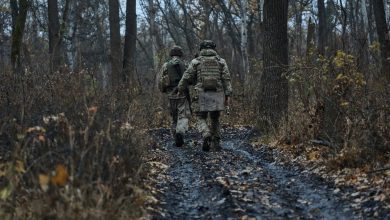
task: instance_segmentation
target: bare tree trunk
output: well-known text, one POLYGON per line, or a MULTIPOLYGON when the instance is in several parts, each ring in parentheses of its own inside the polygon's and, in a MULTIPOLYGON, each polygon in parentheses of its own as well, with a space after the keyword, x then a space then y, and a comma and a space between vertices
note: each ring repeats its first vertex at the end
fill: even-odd
POLYGON ((390 81, 390 59, 389 61, 390 53, 390 39, 389 32, 386 21, 385 12, 383 1, 379 0, 372 0, 376 24, 377 32, 379 40, 381 52, 382 66, 381 72, 382 72, 384 78, 388 80, 389 83, 390 81))
POLYGON ((18 12, 16 17, 16 21, 14 23, 14 27, 12 33, 11 57, 11 63, 14 71, 20 67, 20 50, 22 43, 23 36, 27 17, 27 14, 29 6, 28 0, 19 0, 18 12))
POLYGON ((14 31, 16 25, 16 21, 19 13, 18 4, 18 0, 10 0, 10 5, 12 21, 12 31, 14 31))
POLYGON ((301 57, 303 55, 302 50, 302 38, 303 40, 302 33, 302 2, 300 1, 296 1, 298 2, 294 2, 295 16, 296 35, 295 44, 296 50, 298 57, 301 57))
MULTIPOLYGON (((151 42, 153 63, 152 70, 154 74, 155 72, 154 89, 158 89, 158 84, 159 78, 157 74, 158 74, 158 69, 162 62, 162 56, 160 56, 160 53, 162 45, 162 40, 159 35, 159 31, 158 27, 155 22, 156 18, 157 10, 157 6, 154 0, 148 0, 148 11, 149 31, 149 35, 151 42)), ((168 31, 170 31, 169 24, 168 25, 168 31)), ((167 23, 169 23, 168 20, 167 23)))
POLYGON ((202 7, 203 12, 202 19, 201 19, 203 23, 201 27, 200 34, 200 38, 203 39, 211 39, 210 26, 210 14, 212 10, 212 9, 207 1, 200 1, 200 3, 202 7))
POLYGON ((82 7, 80 7, 81 2, 76 1, 72 1, 70 5, 70 18, 69 27, 70 44, 68 49, 69 51, 68 58, 69 58, 68 62, 70 63, 70 66, 73 71, 77 72, 80 66, 80 52, 79 47, 80 43, 79 36, 79 23, 80 25, 82 7))
POLYGON ((368 29, 369 25, 369 16, 368 16, 366 0, 361 0, 361 8, 362 22, 364 31, 368 41, 369 46, 371 44, 372 40, 370 37, 368 29))
POLYGON ((248 75, 249 71, 249 67, 248 48, 248 25, 247 27, 248 22, 248 18, 247 14, 248 10, 248 1, 246 0, 241 0, 241 8, 240 12, 241 16, 241 44, 242 64, 242 73, 240 74, 240 78, 241 82, 245 82, 245 77, 248 75))
POLYGON ((264 0, 259 0, 259 13, 260 23, 262 23, 264 19, 264 0))
MULTIPOLYGON (((369 0, 368 3, 368 24, 374 24, 375 20, 373 9, 373 1, 369 0)), ((376 33, 375 26, 376 25, 368 25, 368 31, 369 39, 371 39, 370 44, 374 41, 376 33)))
POLYGON ((368 66, 369 62, 368 46, 370 45, 370 41, 368 33, 368 20, 367 11, 366 0, 360 0, 359 11, 360 16, 358 17, 360 26, 359 24, 360 29, 358 32, 358 38, 357 40, 359 45, 358 50, 358 69, 363 72, 367 73, 369 71, 366 71, 368 66))
POLYGON ((5 39, 4 38, 4 26, 5 20, 4 16, 0 16, 0 47, 0 68, 3 69, 4 69, 5 64, 4 49, 4 45, 3 47, 5 39))
POLYGON ((308 25, 307 35, 306 42, 306 56, 308 60, 311 56, 310 55, 310 53, 314 51, 313 50, 315 43, 315 23, 312 22, 311 18, 309 18, 308 25))
POLYGON ((158 31, 155 20, 156 18, 156 12, 157 12, 154 0, 148 0, 148 12, 149 28, 149 32, 151 41, 153 62, 153 70, 155 73, 158 69, 159 65, 158 51, 159 49, 158 42, 158 31))
POLYGON ((350 33, 349 48, 347 48, 351 51, 352 51, 357 48, 356 47, 357 26, 356 13, 357 4, 356 0, 348 0, 347 3, 348 3, 349 11, 349 19, 350 33))
POLYGON ((127 0, 126 7, 126 24, 125 41, 124 45, 123 64, 123 81, 127 82, 130 86, 136 87, 137 84, 136 79, 136 70, 135 66, 136 62, 136 36, 137 32, 136 13, 136 0, 127 0))
MULTIPOLYGON (((253 58, 256 56, 256 47, 254 37, 254 14, 252 14, 249 19, 248 24, 248 57, 253 58)), ((252 67, 251 62, 249 62, 250 67, 249 68, 251 71, 252 67)))
POLYGON ((342 49, 345 50, 347 43, 347 36, 346 32, 347 28, 347 19, 348 21, 347 12, 345 6, 343 4, 343 0, 339 0, 339 3, 341 11, 340 22, 342 26, 341 41, 342 39, 342 49))
POLYGON ((327 36, 326 29, 327 31, 326 22, 327 24, 326 20, 325 7, 324 0, 318 0, 318 21, 319 25, 318 34, 318 48, 319 52, 321 55, 325 55, 325 48, 326 46, 327 36))
POLYGON ((58 1, 56 0, 48 0, 48 10, 49 42, 49 46, 50 64, 50 68, 52 71, 56 71, 60 65, 61 64, 60 51, 61 46, 60 45, 60 27, 58 9, 58 1))
POLYGON ((97 48, 100 54, 100 58, 97 60, 99 65, 97 77, 99 84, 99 85, 102 90, 106 90, 109 86, 109 78, 108 74, 109 70, 109 62, 110 64, 108 57, 107 43, 105 35, 105 27, 104 20, 106 15, 102 15, 100 14, 96 16, 96 20, 95 22, 97 26, 97 32, 96 41, 98 46, 97 48))
POLYGON ((287 32, 288 10, 288 0, 281 0, 277 1, 271 0, 265 0, 264 7, 264 39, 263 46, 264 50, 263 73, 261 77, 260 104, 259 102, 261 119, 260 124, 264 130, 269 130, 273 128, 278 128, 280 124, 286 115, 288 108, 288 81, 284 74, 286 73, 288 62, 288 39, 287 32))
POLYGON ((119 10, 119 0, 109 0, 109 12, 110 34, 110 48, 111 76, 111 84, 112 88, 119 86, 121 78, 122 68, 121 61, 122 57, 121 46, 120 25, 119 10))

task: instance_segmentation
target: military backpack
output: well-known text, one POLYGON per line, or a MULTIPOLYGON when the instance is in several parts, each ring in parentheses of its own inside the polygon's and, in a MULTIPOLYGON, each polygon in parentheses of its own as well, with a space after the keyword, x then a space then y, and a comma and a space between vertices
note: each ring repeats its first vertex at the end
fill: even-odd
POLYGON ((219 91, 217 87, 221 87, 222 83, 222 76, 221 65, 217 56, 204 56, 200 58, 200 63, 198 69, 199 78, 198 78, 201 82, 201 86, 204 90, 199 92, 199 109, 201 112, 220 111, 224 111, 224 98, 225 96, 223 91, 219 91))
POLYGON ((168 61, 166 66, 167 70, 167 74, 162 76, 162 87, 164 91, 170 88, 172 88, 176 87, 181 79, 182 76, 185 69, 185 65, 183 61, 179 59, 175 58, 168 61))
POLYGON ((216 91, 218 87, 218 84, 221 84, 221 66, 219 62, 218 57, 214 56, 209 57, 205 56, 200 58, 199 71, 201 83, 202 86, 205 91, 216 91))

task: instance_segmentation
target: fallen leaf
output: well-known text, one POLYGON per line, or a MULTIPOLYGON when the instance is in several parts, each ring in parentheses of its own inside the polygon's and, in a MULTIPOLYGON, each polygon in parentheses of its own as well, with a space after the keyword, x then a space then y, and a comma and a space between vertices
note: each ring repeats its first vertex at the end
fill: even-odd
POLYGON ((2 200, 6 200, 12 193, 12 187, 13 186, 9 185, 8 186, 1 190, 0 193, 0 197, 2 200))
POLYGON ((26 130, 27 133, 30 133, 35 131, 40 132, 45 132, 46 131, 43 127, 39 126, 34 126, 36 127, 31 127, 26 130))
POLYGON ((39 183, 42 190, 46 192, 47 191, 49 187, 50 177, 47 175, 43 174, 39 174, 39 183))
POLYGON ((374 197, 374 201, 380 201, 382 202, 386 199, 386 195, 383 193, 380 194, 374 197))
POLYGON ((226 198, 224 198, 216 202, 217 205, 222 205, 224 202, 225 204, 226 198))
POLYGON ((93 114, 97 112, 97 106, 91 106, 93 107, 88 108, 88 112, 92 114, 93 114))
POLYGON ((16 160, 15 166, 15 170, 19 173, 24 173, 26 172, 23 162, 18 160, 17 162, 16 160))
POLYGON ((318 151, 311 151, 308 155, 307 154, 308 160, 312 161, 316 160, 320 158, 320 155, 318 151))
POLYGON ((25 138, 25 134, 17 134, 17 140, 21 141, 22 140, 25 138))
POLYGON ((360 195, 360 192, 356 192, 351 194, 352 197, 356 197, 356 196, 360 195))
POLYGON ((226 187, 230 185, 230 184, 227 178, 225 177, 218 177, 217 176, 216 181, 222 185, 222 186, 226 187))
POLYGON ((51 183, 54 185, 61 186, 63 186, 68 182, 69 176, 68 172, 65 166, 63 165, 58 165, 56 166, 56 170, 55 177, 54 175, 51 179, 51 183))

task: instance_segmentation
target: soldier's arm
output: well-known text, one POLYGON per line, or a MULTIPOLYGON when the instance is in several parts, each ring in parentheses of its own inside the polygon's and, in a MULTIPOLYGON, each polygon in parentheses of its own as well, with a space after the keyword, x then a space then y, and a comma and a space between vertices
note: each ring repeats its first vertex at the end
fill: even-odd
POLYGON ((188 67, 184 73, 183 76, 180 81, 178 85, 178 91, 181 93, 183 93, 188 86, 190 84, 194 81, 196 73, 196 69, 195 66, 196 64, 193 60, 188 66, 188 67))
POLYGON ((159 74, 159 80, 158 87, 161 92, 165 92, 163 90, 163 82, 164 76, 167 76, 167 67, 166 62, 162 67, 159 74))
POLYGON ((232 92, 231 77, 230 72, 227 65, 225 60, 223 59, 220 60, 220 61, 222 65, 222 83, 225 95, 227 96, 231 96, 232 92))

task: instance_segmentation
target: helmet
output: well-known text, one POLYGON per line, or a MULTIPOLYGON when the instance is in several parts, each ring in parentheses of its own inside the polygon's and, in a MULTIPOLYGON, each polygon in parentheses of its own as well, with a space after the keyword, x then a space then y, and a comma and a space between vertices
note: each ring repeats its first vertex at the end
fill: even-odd
POLYGON ((205 49, 215 49, 216 47, 216 45, 213 41, 209 40, 203 40, 205 41, 201 42, 200 46, 200 50, 205 49))
POLYGON ((169 55, 172 56, 179 56, 179 57, 183 56, 183 52, 181 47, 179 46, 173 46, 170 51, 169 55))

